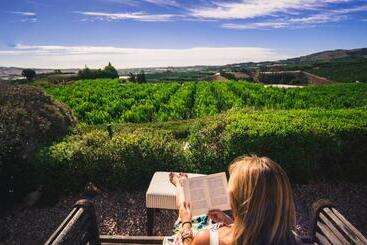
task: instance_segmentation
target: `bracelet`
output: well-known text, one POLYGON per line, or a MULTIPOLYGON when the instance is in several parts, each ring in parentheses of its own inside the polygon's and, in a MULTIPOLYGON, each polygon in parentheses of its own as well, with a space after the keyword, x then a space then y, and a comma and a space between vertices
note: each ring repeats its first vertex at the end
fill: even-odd
POLYGON ((192 222, 190 221, 186 221, 182 223, 181 226, 182 227, 186 224, 190 224, 192 228, 192 222))
POLYGON ((193 237, 193 233, 191 229, 187 230, 183 230, 181 233, 181 240, 183 241, 187 239, 192 239, 193 237))

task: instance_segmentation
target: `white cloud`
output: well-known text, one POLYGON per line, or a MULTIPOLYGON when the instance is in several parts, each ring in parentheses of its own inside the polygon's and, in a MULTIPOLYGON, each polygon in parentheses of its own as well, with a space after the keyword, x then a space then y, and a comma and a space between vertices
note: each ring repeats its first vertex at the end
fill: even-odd
POLYGON ((65 68, 82 67, 87 64, 90 67, 101 67, 110 61, 117 67, 121 68, 142 67, 190 66, 191 65, 221 65, 233 63, 254 61, 277 60, 291 57, 290 56, 271 49, 255 47, 199 47, 183 49, 150 49, 128 48, 111 47, 105 46, 101 47, 91 46, 40 46, 18 45, 10 50, 0 50, 0 66, 12 66, 42 68, 65 68))
POLYGON ((357 12, 367 11, 367 5, 365 4, 366 5, 362 5, 354 7, 341 9, 334 10, 331 12, 338 14, 345 14, 357 12))
POLYGON ((152 4, 161 5, 173 6, 177 7, 180 6, 178 2, 174 0, 144 0, 144 1, 152 4))
POLYGON ((20 22, 27 22, 34 23, 38 21, 36 13, 32 12, 17 11, 13 11, 9 13, 23 17, 20 19, 16 21, 20 22))
POLYGON ((336 22, 347 19, 347 16, 340 15, 324 14, 318 14, 310 16, 297 18, 281 19, 276 19, 268 21, 239 24, 233 23, 227 23, 222 25, 223 28, 232 29, 274 29, 289 28, 293 29, 302 28, 308 26, 313 26, 317 24, 336 22))
POLYGON ((175 0, 100 0, 102 1, 106 1, 111 2, 120 3, 133 6, 137 6, 141 4, 143 2, 161 6, 178 7, 181 5, 175 0))
POLYGON ((78 11, 73 12, 75 13, 92 18, 92 20, 105 20, 109 21, 126 20, 132 20, 149 22, 153 22, 172 21, 175 16, 176 15, 166 14, 147 14, 143 12, 120 13, 114 13, 98 12, 78 11))
POLYGON ((15 11, 11 12, 11 13, 24 16, 31 16, 35 17, 36 15, 36 13, 32 12, 26 12, 18 11, 15 11))
POLYGON ((220 19, 245 19, 266 16, 277 13, 286 13, 290 11, 299 10, 313 9, 322 7, 332 3, 334 4, 336 3, 349 2, 349 0, 280 0, 265 1, 263 0, 244 0, 237 2, 215 2, 212 6, 203 8, 204 7, 195 8, 190 10, 192 16, 199 18, 220 19))
POLYGON ((232 29, 269 29, 292 28, 301 28, 310 26, 314 26, 317 24, 330 23, 343 21, 348 19, 350 13, 365 11, 367 10, 367 5, 361 5, 361 6, 349 8, 333 10, 325 10, 320 13, 306 16, 299 17, 277 18, 272 19, 258 22, 242 23, 226 23, 222 25, 223 28, 232 29))
POLYGON ((222 25, 223 28, 230 29, 236 29, 240 30, 247 29, 277 29, 284 28, 289 26, 289 23, 284 21, 279 20, 276 20, 272 21, 259 22, 251 23, 240 24, 234 23, 227 23, 222 25))

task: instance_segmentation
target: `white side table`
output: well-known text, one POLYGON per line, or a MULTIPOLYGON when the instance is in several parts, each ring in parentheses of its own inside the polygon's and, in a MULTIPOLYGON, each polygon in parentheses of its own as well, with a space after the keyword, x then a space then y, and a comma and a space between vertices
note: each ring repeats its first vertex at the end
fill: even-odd
MULTIPOLYGON (((169 172, 155 172, 153 176, 146 194, 147 221, 147 232, 150 237, 152 235, 153 231, 155 212, 158 209, 179 209, 176 205, 176 198, 175 187, 170 183, 169 178, 169 172)), ((189 173, 188 175, 189 179, 191 177, 204 176, 201 174, 193 174, 189 173)))

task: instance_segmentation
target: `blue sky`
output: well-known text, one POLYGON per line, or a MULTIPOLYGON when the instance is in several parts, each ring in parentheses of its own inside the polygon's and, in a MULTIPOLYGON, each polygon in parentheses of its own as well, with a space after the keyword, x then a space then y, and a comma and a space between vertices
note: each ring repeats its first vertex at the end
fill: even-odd
POLYGON ((67 68, 88 66, 99 67, 110 61, 118 68, 199 65, 210 65, 252 61, 276 60, 330 49, 367 47, 367 0, 352 1, 348 0, 227 0, 94 0, 1 0, 0 5, 0 66, 67 68))

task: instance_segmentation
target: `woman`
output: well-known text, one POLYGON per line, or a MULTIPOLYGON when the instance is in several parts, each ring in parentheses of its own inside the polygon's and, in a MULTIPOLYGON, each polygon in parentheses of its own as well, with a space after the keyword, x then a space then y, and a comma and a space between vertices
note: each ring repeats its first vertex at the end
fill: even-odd
POLYGON ((180 175, 171 173, 170 179, 177 189, 176 198, 179 209, 179 214, 181 222, 181 239, 184 244, 204 245, 211 244, 233 244, 238 245, 261 244, 294 244, 299 243, 298 238, 294 235, 293 231, 295 227, 295 208, 290 183, 286 174, 279 165, 267 157, 247 156, 243 156, 234 160, 229 169, 230 176, 228 186, 228 190, 233 216, 233 220, 220 211, 210 211, 208 215, 215 224, 193 236, 191 219, 190 204, 184 202, 182 184, 187 175, 181 174, 180 175))

